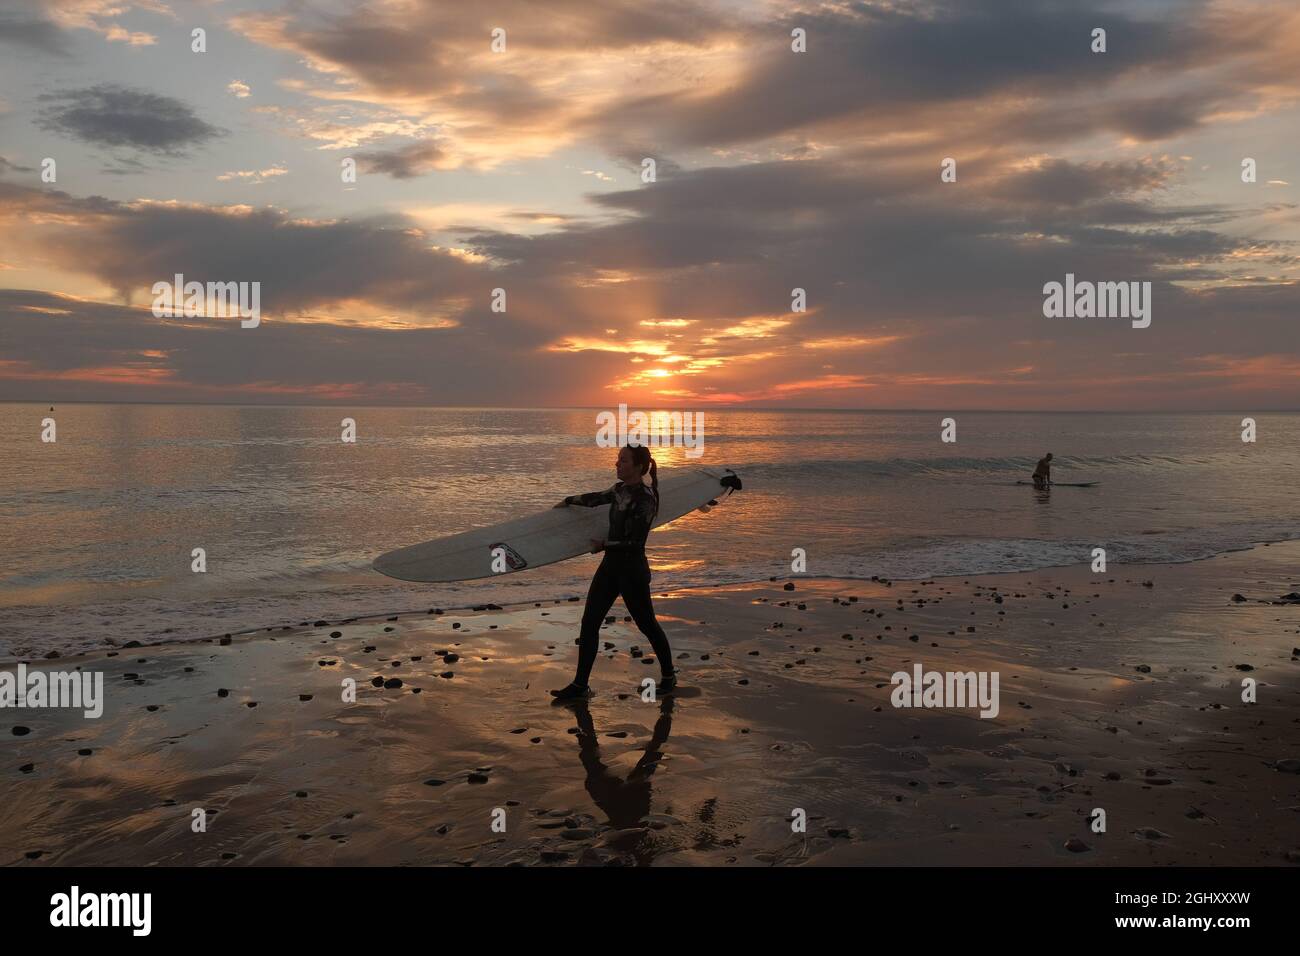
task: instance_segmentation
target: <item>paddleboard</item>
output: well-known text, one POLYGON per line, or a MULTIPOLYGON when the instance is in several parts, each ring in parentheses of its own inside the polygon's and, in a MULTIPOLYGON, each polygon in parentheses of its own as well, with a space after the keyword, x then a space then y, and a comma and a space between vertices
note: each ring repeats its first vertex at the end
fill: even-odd
MULTIPOLYGON (((449 582, 496 576, 550 564, 591 552, 591 539, 607 536, 609 504, 590 508, 578 506, 556 508, 488 527, 472 530, 384 553, 372 561, 374 569, 390 577, 413 582, 449 582), (493 572, 493 550, 500 547, 507 570, 493 572)), ((652 529, 671 522, 741 487, 737 475, 728 469, 691 468, 660 475, 660 508, 652 529)))
MULTIPOLYGON (((1049 482, 1049 487, 1093 487, 1099 484, 1097 481, 1077 483, 1067 482, 1054 482, 1049 482)), ((1032 481, 1017 480, 1014 484, 1021 485, 1033 485, 1032 481)))

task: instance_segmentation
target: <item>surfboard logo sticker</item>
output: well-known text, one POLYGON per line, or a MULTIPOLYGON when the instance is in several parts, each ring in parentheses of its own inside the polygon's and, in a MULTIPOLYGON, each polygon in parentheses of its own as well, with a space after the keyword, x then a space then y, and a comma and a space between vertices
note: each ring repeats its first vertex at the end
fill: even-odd
POLYGON ((513 571, 521 570, 528 567, 528 561, 509 545, 503 542, 500 542, 489 545, 489 551, 492 552, 499 548, 503 550, 509 568, 513 571))

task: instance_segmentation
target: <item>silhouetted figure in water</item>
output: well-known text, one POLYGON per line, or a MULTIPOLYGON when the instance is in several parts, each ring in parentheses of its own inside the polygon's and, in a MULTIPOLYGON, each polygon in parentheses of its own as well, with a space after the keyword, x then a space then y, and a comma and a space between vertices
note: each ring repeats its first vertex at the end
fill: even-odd
POLYGON ((1043 458, 1038 461, 1037 465, 1032 477, 1035 489, 1043 490, 1047 488, 1051 481, 1050 469, 1051 470, 1052 453, 1047 453, 1043 458))

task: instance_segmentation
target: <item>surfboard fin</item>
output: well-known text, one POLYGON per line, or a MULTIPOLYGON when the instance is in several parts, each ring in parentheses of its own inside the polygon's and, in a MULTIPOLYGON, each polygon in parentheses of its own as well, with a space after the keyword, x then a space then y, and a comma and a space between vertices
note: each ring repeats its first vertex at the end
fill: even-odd
POLYGON ((720 484, 728 489, 728 495, 743 488, 742 483, 739 477, 732 471, 728 469, 728 473, 720 479, 720 484))

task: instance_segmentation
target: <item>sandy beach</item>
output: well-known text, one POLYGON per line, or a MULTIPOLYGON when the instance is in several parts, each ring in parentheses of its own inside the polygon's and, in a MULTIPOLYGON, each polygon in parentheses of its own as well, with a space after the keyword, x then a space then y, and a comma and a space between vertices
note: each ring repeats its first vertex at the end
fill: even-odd
POLYGON ((103 670, 107 699, 101 719, 50 709, 1 711, 0 863, 25 865, 327 865, 821 864, 1294 865, 1300 858, 1300 604, 1280 600, 1300 589, 1300 541, 1178 565, 1059 569, 917 582, 797 579, 656 594, 684 678, 680 692, 652 703, 638 696, 638 681, 657 673, 646 643, 616 603, 587 706, 554 706, 546 692, 570 677, 581 601, 420 614, 270 630, 210 643, 148 646, 33 663, 31 667, 103 670), (989 670, 1000 674, 1000 713, 983 720, 972 710, 895 708, 889 676, 919 662, 928 670, 989 670), (1257 680, 1258 703, 1242 703, 1242 678, 1257 680), (1095 808, 1105 809, 1106 833, 1088 826, 1095 808), (341 700, 344 678, 356 681, 356 702, 341 700), (807 813, 806 833, 791 831, 796 808, 807 813), (197 809, 207 814, 203 833, 191 826, 197 809))

